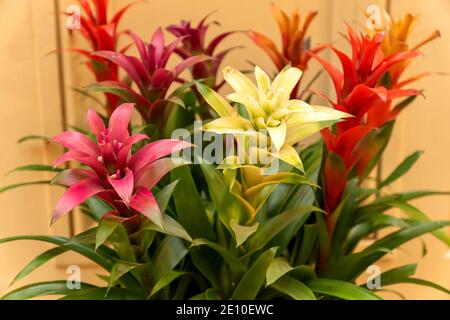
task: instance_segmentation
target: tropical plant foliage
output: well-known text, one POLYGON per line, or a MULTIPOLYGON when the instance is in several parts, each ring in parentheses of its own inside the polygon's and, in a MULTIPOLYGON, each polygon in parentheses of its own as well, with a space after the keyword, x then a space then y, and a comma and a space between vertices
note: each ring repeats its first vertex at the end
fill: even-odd
MULTIPOLYGON (((128 33, 139 53, 137 58, 116 50, 116 25, 127 8, 120 10, 109 24, 105 12, 108 1, 80 1, 86 13, 82 30, 95 52, 86 52, 92 65, 100 63, 113 77, 100 77, 87 90, 108 93, 108 117, 103 118, 93 111, 88 111, 87 120, 90 132, 75 130, 58 134, 50 141, 63 145, 67 151, 52 165, 32 165, 20 167, 14 171, 47 171, 56 173, 52 181, 35 181, 4 187, 0 192, 30 184, 52 184, 68 188, 55 207, 53 222, 76 207, 96 222, 94 227, 70 238, 55 236, 20 236, 1 239, 0 243, 24 240, 51 243, 53 247, 36 257, 20 271, 13 281, 17 282, 47 262, 69 251, 77 252, 105 270, 99 277, 103 285, 82 283, 80 290, 69 290, 64 281, 34 283, 11 291, 3 299, 27 299, 51 295, 69 299, 287 299, 307 300, 328 299, 380 299, 375 291, 356 281, 371 265, 405 243, 429 232, 449 246, 450 238, 442 228, 450 225, 450 221, 432 221, 411 201, 430 195, 448 195, 444 192, 424 191, 389 194, 386 188, 407 173, 422 153, 413 153, 373 188, 367 188, 365 183, 380 159, 389 141, 396 117, 422 91, 402 88, 420 76, 400 81, 401 74, 418 54, 419 45, 412 49, 395 45, 406 38, 401 23, 409 26, 411 18, 393 22, 388 36, 382 32, 359 34, 348 26, 351 55, 326 44, 312 50, 305 33, 317 12, 310 13, 301 25, 298 11, 290 17, 278 8, 272 7, 282 32, 283 48, 280 52, 266 36, 252 31, 249 36, 274 59, 278 74, 272 79, 260 67, 255 68, 256 84, 239 70, 229 67, 223 69, 224 83, 218 82, 219 66, 232 47, 216 53, 217 46, 234 32, 222 32, 206 45, 205 35, 210 25, 204 19, 194 28, 187 20, 166 29, 177 38, 166 45, 162 27, 156 30, 148 44, 132 32, 128 33), (204 161, 203 156, 212 143, 204 146, 185 142, 198 132, 191 127, 194 120, 206 120, 199 131, 236 142, 235 151, 249 147, 248 137, 256 137, 257 142, 265 141, 267 148, 252 147, 243 158, 224 156, 218 164, 204 161), (318 60, 331 78, 335 89, 336 101, 319 92, 314 92, 330 103, 331 107, 317 106, 300 99, 299 81, 311 58, 318 60), (338 69, 318 54, 327 47, 336 54, 342 66, 338 69), (362 250, 357 245, 369 236, 382 230, 384 234, 362 250), (185 141, 169 138, 179 127, 187 130, 185 141), (166 66, 173 53, 184 59, 172 69, 166 66), (224 98, 218 91, 226 81, 234 92, 224 98), (319 131, 322 138, 308 145, 298 144, 319 131), (262 155, 280 161, 275 171, 269 171, 273 163, 260 161, 262 155), (130 124, 133 109, 141 115, 141 125, 130 124), (193 81, 180 78, 184 70, 189 70, 193 81), (119 68, 125 72, 128 80, 120 81, 119 68), (58 167, 69 160, 72 166, 64 169, 58 167), (105 39, 112 43, 106 47, 98 44, 105 39), (402 101, 392 109, 393 101, 402 97, 402 101), (394 216, 392 208, 403 213, 394 216)), ((413 277, 417 265, 407 265, 383 272, 381 276, 382 288, 399 283, 411 283, 450 292, 437 284, 413 277)))

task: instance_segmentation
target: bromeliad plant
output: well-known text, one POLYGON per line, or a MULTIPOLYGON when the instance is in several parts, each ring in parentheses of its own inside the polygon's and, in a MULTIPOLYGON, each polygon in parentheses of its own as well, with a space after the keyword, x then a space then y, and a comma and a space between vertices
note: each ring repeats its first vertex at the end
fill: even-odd
MULTIPOLYGON (((281 71, 286 65, 290 64, 304 72, 308 70, 308 64, 311 57, 310 52, 318 53, 324 48, 321 46, 311 48, 311 37, 307 36, 308 29, 319 12, 313 10, 303 17, 297 8, 290 16, 273 3, 272 6, 272 13, 277 22, 281 34, 282 44, 280 50, 273 41, 263 34, 253 31, 249 31, 248 35, 253 42, 265 51, 275 65, 278 71, 281 71)), ((296 87, 292 90, 291 97, 294 98, 301 97, 300 86, 299 82, 296 87)))
MULTIPOLYGON (((304 34, 315 13, 309 15, 302 27, 297 13, 290 19, 280 9, 274 8, 284 34, 284 52, 278 54, 264 36, 253 34, 260 41, 264 40, 280 71, 272 80, 260 67, 255 67, 254 81, 234 68, 227 67, 223 70, 224 80, 234 91, 225 98, 218 92, 217 69, 225 54, 215 54, 215 46, 232 33, 223 33, 206 45, 204 37, 209 25, 203 19, 195 29, 187 22, 167 28, 177 38, 166 46, 162 30, 156 31, 149 45, 130 32, 140 58, 111 51, 99 51, 92 56, 110 61, 124 70, 133 82, 133 87, 117 80, 93 84, 90 89, 114 94, 126 103, 117 107, 106 120, 89 110, 87 119, 91 133, 63 132, 51 140, 67 148, 65 153, 55 161, 56 167, 35 165, 16 169, 56 172, 51 183, 68 188, 56 205, 52 222, 76 208, 73 214, 85 213, 95 221, 94 227, 70 238, 51 236, 21 236, 1 239, 0 243, 21 240, 38 240, 56 245, 31 261, 14 279, 15 283, 46 262, 68 251, 74 251, 88 258, 104 270, 97 284, 82 283, 80 290, 70 290, 64 281, 40 282, 16 289, 6 295, 4 299, 24 299, 53 295, 71 299, 379 299, 377 292, 369 290, 357 280, 369 267, 391 251, 408 241, 430 232, 449 246, 450 240, 442 227, 450 225, 448 221, 434 222, 409 202, 420 197, 445 193, 425 191, 386 195, 385 188, 405 174, 418 159, 421 153, 414 153, 372 189, 366 185, 370 173, 377 164, 388 142, 396 116, 421 91, 402 87, 412 82, 395 77, 419 52, 407 48, 387 49, 397 35, 394 24, 389 39, 384 33, 358 34, 349 27, 348 39, 352 47, 351 57, 328 45, 337 55, 342 65, 342 72, 316 54, 321 50, 310 50, 304 34), (301 100, 297 91, 302 72, 311 57, 317 59, 332 78, 336 94, 336 102, 326 97, 332 108, 313 105, 301 100), (206 119, 201 128, 202 134, 213 134, 216 140, 205 146, 193 145, 187 140, 167 139, 176 128, 185 128, 195 136, 190 123, 195 119, 206 119), (231 152, 213 164, 203 160, 207 149, 214 145, 227 149, 231 140, 231 152), (137 111, 146 124, 145 131, 130 124, 133 110, 137 111), (389 227, 383 234, 362 250, 358 245, 368 236, 389 227), (185 59, 173 69, 167 68, 167 62, 174 52, 185 59), (304 139, 320 131, 322 139, 305 147, 304 139), (180 73, 189 67, 196 85, 180 78, 180 73), (206 104, 212 109, 207 118, 198 110, 188 110, 206 104), (385 116, 393 101, 401 97, 406 98, 385 116), (64 170, 57 167, 69 161, 73 166, 64 170), (196 149, 193 161, 188 161, 185 156, 196 149), (404 215, 391 214, 393 208, 400 210, 404 215), (178 83, 172 95, 168 88, 178 83)), ((450 293, 447 289, 431 282, 413 277, 416 265, 408 265, 383 272, 381 276, 381 288, 398 283, 411 283, 428 286, 450 293)), ((22 185, 5 187, 0 192, 22 185)))
MULTIPOLYGON (((89 49, 73 48, 71 50, 81 54, 88 58, 87 67, 95 76, 97 82, 108 81, 119 81, 118 66, 100 57, 93 56, 92 53, 104 50, 123 53, 128 49, 128 45, 120 49, 118 43, 120 35, 125 31, 119 31, 118 26, 124 15, 136 2, 129 4, 118 10, 112 18, 108 19, 109 0, 78 0, 84 14, 80 16, 80 30, 82 35, 87 42, 89 49)), ((109 116, 114 111, 118 104, 118 97, 109 93, 105 94, 107 102, 105 106, 109 116)))

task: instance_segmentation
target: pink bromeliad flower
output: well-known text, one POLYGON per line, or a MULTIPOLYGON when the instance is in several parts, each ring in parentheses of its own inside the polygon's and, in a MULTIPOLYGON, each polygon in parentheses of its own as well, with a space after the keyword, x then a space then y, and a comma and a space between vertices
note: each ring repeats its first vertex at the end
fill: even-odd
POLYGON ((69 187, 57 204, 52 217, 52 223, 71 210, 91 197, 96 196, 110 205, 114 209, 108 214, 125 219, 133 219, 142 214, 158 225, 162 225, 162 215, 151 190, 165 174, 179 165, 166 156, 192 146, 188 142, 177 140, 161 140, 148 144, 132 155, 132 145, 147 138, 146 134, 129 135, 128 128, 134 104, 122 104, 113 112, 107 128, 97 113, 89 110, 87 118, 89 126, 96 138, 96 142, 79 132, 69 131, 60 134, 52 139, 69 150, 55 161, 55 166, 68 161, 76 161, 88 167, 69 169, 58 174, 52 182, 69 187))

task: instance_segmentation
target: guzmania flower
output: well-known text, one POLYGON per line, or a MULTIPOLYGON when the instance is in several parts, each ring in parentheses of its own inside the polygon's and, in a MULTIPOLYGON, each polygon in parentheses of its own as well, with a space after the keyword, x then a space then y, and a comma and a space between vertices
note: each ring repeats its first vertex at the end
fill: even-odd
POLYGON ((71 210, 91 197, 95 196, 109 204, 112 209, 109 214, 126 220, 139 218, 141 213, 157 225, 162 226, 162 215, 151 190, 165 174, 183 163, 164 157, 191 146, 189 143, 177 140, 160 140, 146 145, 132 155, 132 146, 148 137, 140 134, 130 136, 128 128, 133 108, 133 104, 123 104, 114 111, 107 128, 98 114, 90 110, 87 117, 89 126, 95 137, 95 141, 79 132, 71 131, 63 132, 52 139, 69 150, 55 161, 56 166, 68 161, 77 161, 86 167, 68 169, 60 173, 53 179, 53 183, 69 187, 57 204, 52 217, 52 223, 71 210))

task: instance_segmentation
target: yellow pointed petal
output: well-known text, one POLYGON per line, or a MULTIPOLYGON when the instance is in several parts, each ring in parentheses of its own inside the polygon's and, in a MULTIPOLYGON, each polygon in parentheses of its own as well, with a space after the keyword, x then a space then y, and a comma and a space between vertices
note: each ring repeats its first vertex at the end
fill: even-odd
POLYGON ((331 126, 337 122, 336 120, 332 120, 328 121, 318 122, 313 122, 300 125, 296 126, 290 126, 288 125, 286 143, 288 145, 293 145, 310 136, 318 132, 323 129, 331 126))
POLYGON ((246 131, 251 128, 251 123, 247 120, 239 116, 233 116, 221 118, 214 120, 203 126, 203 130, 222 134, 227 133, 238 133, 246 131))
POLYGON ((261 108, 260 107, 258 102, 252 97, 246 94, 232 93, 227 96, 228 99, 234 102, 240 103, 244 106, 251 117, 251 118, 264 117, 265 113, 263 109, 261 108))
POLYGON ((266 126, 266 130, 267 129, 273 145, 278 151, 281 150, 282 147, 285 142, 286 138, 287 127, 285 121, 282 120, 279 126, 275 127, 270 127, 266 126))
POLYGON ((304 101, 303 100, 293 99, 294 100, 290 100, 287 106, 287 109, 294 111, 309 112, 315 111, 314 110, 314 109, 311 105, 304 101))
POLYGON ((285 144, 281 149, 279 153, 278 154, 279 159, 291 165, 297 169, 302 172, 304 172, 304 167, 299 155, 295 149, 295 148, 290 145, 285 144))
POLYGON ((269 77, 260 67, 256 66, 255 69, 255 76, 257 83, 259 92, 265 93, 268 89, 270 89, 271 82, 269 77))
POLYGON ((224 78, 227 83, 231 85, 235 92, 240 93, 246 94, 252 96, 256 98, 258 97, 258 92, 256 87, 251 80, 239 71, 231 67, 225 67, 223 71, 224 78))
POLYGON ((237 115, 236 111, 227 101, 216 92, 207 86, 197 82, 196 85, 197 89, 206 101, 214 110, 221 117, 226 117, 230 116, 237 115))
POLYGON ((271 87, 273 91, 277 91, 281 88, 283 88, 290 94, 295 86, 301 78, 302 72, 300 69, 293 67, 284 70, 279 73, 273 81, 271 87))

